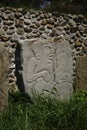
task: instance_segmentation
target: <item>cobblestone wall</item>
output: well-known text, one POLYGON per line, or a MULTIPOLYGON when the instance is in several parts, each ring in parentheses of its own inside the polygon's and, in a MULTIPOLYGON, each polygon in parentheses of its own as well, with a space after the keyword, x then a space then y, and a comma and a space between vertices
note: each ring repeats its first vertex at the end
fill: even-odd
POLYGON ((44 39, 52 38, 53 39, 58 39, 62 38, 68 41, 72 50, 73 62, 73 79, 75 79, 76 73, 75 69, 76 67, 76 57, 80 56, 84 56, 87 55, 87 18, 84 16, 80 14, 79 15, 63 14, 64 13, 60 14, 58 12, 48 13, 44 11, 35 11, 33 10, 25 11, 22 9, 21 8, 17 9, 13 9, 9 7, 3 8, 5 7, 1 7, 0 10, 0 42, 7 48, 9 55, 9 63, 10 61, 9 70, 9 83, 12 89, 14 89, 15 88, 17 79, 16 80, 15 71, 16 68, 15 63, 15 53, 18 39, 20 40, 27 39, 38 38, 40 37, 44 39))

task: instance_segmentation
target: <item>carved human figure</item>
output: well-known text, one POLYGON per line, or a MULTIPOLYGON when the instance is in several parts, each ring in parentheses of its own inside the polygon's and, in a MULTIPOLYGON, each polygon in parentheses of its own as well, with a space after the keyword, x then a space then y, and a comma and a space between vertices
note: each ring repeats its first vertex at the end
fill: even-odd
POLYGON ((22 72, 25 89, 25 90, 28 94, 32 96, 31 89, 34 89, 41 93, 44 91, 49 93, 50 91, 54 93, 55 90, 56 95, 58 91, 58 93, 61 99, 62 99, 66 98, 70 96, 72 92, 72 77, 73 67, 72 56, 72 52, 69 46, 67 45, 69 45, 66 40, 61 39, 61 41, 54 41, 54 42, 49 40, 49 43, 47 40, 39 38, 40 39, 34 39, 28 40, 20 41, 22 46, 23 52, 23 62, 22 67, 23 65, 23 70, 22 72), (55 88, 55 89, 52 88, 56 87, 55 88))
POLYGON ((30 58, 28 64, 27 79, 28 84, 29 82, 29 86, 33 87, 40 92, 45 89, 47 89, 48 84, 51 84, 53 80, 53 61, 54 51, 51 44, 50 43, 46 43, 40 42, 40 43, 39 45, 38 41, 34 43, 33 43, 32 47, 33 57, 30 58))
POLYGON ((68 82, 68 83, 72 81, 72 71, 73 73, 72 68, 72 58, 71 53, 72 55, 70 47, 66 44, 68 43, 62 43, 65 41, 62 42, 57 45, 56 56, 56 64, 55 73, 56 77, 56 81, 59 85, 59 83, 68 82))
POLYGON ((62 41, 58 43, 56 49, 57 47, 56 52, 56 57, 55 61, 56 60, 55 75, 55 82, 57 83, 58 87, 57 86, 59 94, 61 98, 61 99, 68 98, 71 94, 73 90, 72 87, 72 79, 73 67, 72 56, 72 52, 66 41, 62 40, 62 41))

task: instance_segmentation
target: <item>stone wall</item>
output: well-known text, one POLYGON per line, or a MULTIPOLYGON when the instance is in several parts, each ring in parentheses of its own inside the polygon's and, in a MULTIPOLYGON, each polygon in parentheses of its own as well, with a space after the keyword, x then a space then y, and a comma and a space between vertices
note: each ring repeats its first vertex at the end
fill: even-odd
POLYGON ((0 109, 1 109, 7 105, 8 101, 8 93, 9 85, 8 78, 9 64, 9 59, 8 52, 5 47, 4 47, 2 43, 0 43, 0 109))
MULTIPOLYGON (((80 14, 78 15, 64 14, 60 14, 56 12, 50 13, 48 13, 44 11, 35 11, 33 10, 25 11, 22 9, 14 9, 7 7, 6 8, 2 7, 3 8, 0 8, 0 40, 8 50, 9 54, 10 63, 9 70, 9 84, 13 90, 16 85, 17 80, 15 74, 15 56, 16 46, 18 50, 18 43, 17 45, 18 40, 22 40, 35 38, 52 39, 65 39, 69 43, 71 50, 72 48, 73 64, 73 81, 75 80, 76 74, 76 57, 83 56, 87 55, 87 18, 80 14)), ((16 62, 17 60, 18 55, 16 52, 16 62)))

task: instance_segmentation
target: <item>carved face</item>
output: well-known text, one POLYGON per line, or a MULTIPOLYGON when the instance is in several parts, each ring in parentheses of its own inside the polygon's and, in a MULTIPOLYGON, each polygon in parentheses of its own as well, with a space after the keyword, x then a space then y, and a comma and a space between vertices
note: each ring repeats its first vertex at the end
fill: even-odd
POLYGON ((32 47, 33 51, 33 52, 37 60, 43 59, 42 58, 42 49, 41 45, 39 46, 38 46, 37 42, 36 44, 33 44, 33 49, 32 47))
POLYGON ((41 50, 38 50, 38 49, 33 52, 35 52, 35 56, 37 60, 39 60, 43 57, 42 56, 41 50))
POLYGON ((40 42, 40 44, 37 42, 36 41, 33 45, 32 49, 35 56, 37 60, 42 60, 40 59, 44 60, 42 59, 49 60, 53 60, 54 56, 54 51, 53 47, 51 43, 48 43, 40 42))
POLYGON ((54 56, 54 49, 53 49, 51 44, 49 43, 43 45, 43 50, 45 57, 49 60, 53 60, 54 56))

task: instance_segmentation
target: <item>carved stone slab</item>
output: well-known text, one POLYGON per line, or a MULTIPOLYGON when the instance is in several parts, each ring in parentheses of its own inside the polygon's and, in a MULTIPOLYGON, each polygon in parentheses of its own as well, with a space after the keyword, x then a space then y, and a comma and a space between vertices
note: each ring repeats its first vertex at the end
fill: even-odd
POLYGON ((0 108, 1 108, 7 105, 8 97, 8 85, 9 87, 8 82, 8 78, 7 78, 9 67, 9 58, 8 53, 6 49, 3 45, 4 44, 0 43, 0 108))
POLYGON ((69 97, 73 91, 72 84, 73 63, 72 60, 72 52, 69 46, 69 43, 66 42, 68 41, 62 40, 56 42, 50 41, 43 39, 32 39, 30 40, 24 40, 19 41, 19 43, 21 47, 21 52, 22 66, 23 70, 21 70, 21 74, 23 78, 25 89, 26 92, 30 94, 31 94, 31 90, 35 90, 34 89, 40 93, 44 92, 45 93, 50 93, 48 92, 55 93, 62 99, 65 99, 69 97))
POLYGON ((76 61, 76 65, 77 79, 77 86, 76 84, 77 88, 78 89, 83 89, 87 90, 87 56, 81 56, 83 57, 79 56, 81 57, 77 57, 76 61))

